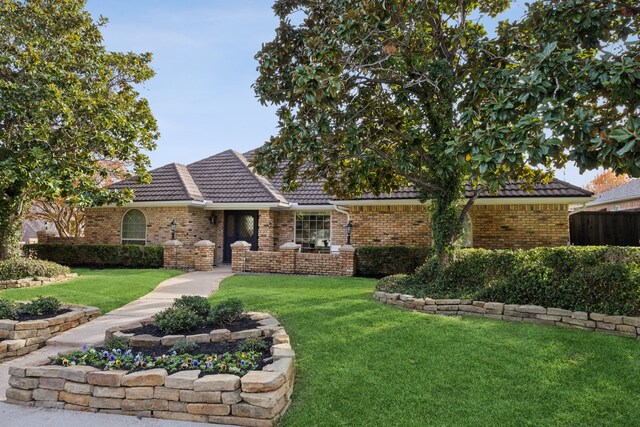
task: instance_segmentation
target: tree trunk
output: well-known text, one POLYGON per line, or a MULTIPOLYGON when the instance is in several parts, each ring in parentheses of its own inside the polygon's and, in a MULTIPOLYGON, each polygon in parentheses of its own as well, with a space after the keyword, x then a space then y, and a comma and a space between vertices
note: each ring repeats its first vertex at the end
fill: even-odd
POLYGON ((26 197, 21 196, 11 198, 7 204, 0 209, 0 260, 21 256, 20 242, 22 238, 22 222, 26 213, 25 207, 30 205, 25 203, 26 197))

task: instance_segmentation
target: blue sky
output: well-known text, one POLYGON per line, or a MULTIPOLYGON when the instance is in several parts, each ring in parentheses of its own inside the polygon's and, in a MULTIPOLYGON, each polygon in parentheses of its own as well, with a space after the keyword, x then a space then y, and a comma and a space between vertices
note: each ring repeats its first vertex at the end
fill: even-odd
MULTIPOLYGON (((230 148, 243 152, 262 145, 276 130, 275 109, 259 105, 251 86, 257 76, 255 54, 263 43, 272 39, 278 22, 271 11, 272 0, 191 0, 187 1, 167 0, 88 0, 87 8, 96 17, 101 14, 111 21, 103 31, 106 47, 111 50, 142 52, 151 51, 154 55, 153 66, 158 74, 141 88, 142 95, 147 98, 158 121, 161 134, 157 149, 149 155, 154 168, 172 162, 186 164, 230 148)), ((565 171, 558 171, 557 177, 583 187, 596 174, 592 172, 581 176, 576 168, 570 167, 565 171)), ((506 16, 519 14, 524 2, 519 1, 506 16)))

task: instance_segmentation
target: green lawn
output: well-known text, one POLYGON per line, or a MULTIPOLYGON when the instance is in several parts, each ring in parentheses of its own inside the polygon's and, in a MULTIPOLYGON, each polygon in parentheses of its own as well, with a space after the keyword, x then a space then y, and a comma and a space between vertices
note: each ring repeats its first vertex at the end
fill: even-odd
POLYGON ((337 425, 419 426, 570 425, 606 426, 637 426, 640 419, 640 343, 632 339, 546 326, 514 323, 473 318, 462 319, 413 313, 377 303, 371 299, 375 281, 364 279, 352 279, 241 275, 224 280, 220 291, 211 298, 215 301, 229 297, 240 297, 250 309, 272 312, 286 327, 297 355, 298 372, 292 406, 284 419, 284 426, 337 425))
POLYGON ((34 288, 13 289, 0 292, 0 296, 13 300, 28 300, 40 296, 54 296, 66 303, 82 304, 98 307, 103 314, 120 307, 148 293, 164 280, 179 275, 182 271, 172 270, 138 269, 79 269, 72 270, 80 274, 78 278, 66 282, 34 288))

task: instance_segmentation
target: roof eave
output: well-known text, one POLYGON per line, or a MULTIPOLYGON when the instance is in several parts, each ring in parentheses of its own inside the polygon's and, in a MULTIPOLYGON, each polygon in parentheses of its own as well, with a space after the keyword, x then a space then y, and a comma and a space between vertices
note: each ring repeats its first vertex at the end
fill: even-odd
MULTIPOLYGON (((594 199, 593 197, 579 196, 547 197, 506 197, 484 197, 478 198, 475 202, 476 205, 513 205, 536 204, 584 204, 594 199)), ((333 200, 329 202, 333 205, 342 206, 372 206, 395 205, 429 205, 429 200, 422 204, 419 199, 368 199, 366 200, 333 200)), ((464 201, 469 200, 465 197, 464 201)))
POLYGON ((598 206, 602 205, 619 203, 624 202, 640 199, 640 195, 634 195, 634 196, 612 199, 604 201, 598 201, 598 199, 597 198, 587 204, 589 207, 594 206, 598 206))

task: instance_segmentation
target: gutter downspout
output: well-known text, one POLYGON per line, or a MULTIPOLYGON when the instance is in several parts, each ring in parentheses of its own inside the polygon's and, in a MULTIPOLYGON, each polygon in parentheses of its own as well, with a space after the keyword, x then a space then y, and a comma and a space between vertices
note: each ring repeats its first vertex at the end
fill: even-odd
POLYGON ((350 221, 350 214, 348 209, 346 210, 341 210, 345 208, 343 208, 337 205, 334 205, 334 207, 336 211, 341 213, 347 215, 347 220, 346 224, 348 224, 350 221))

